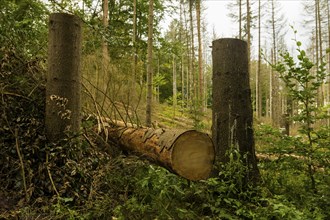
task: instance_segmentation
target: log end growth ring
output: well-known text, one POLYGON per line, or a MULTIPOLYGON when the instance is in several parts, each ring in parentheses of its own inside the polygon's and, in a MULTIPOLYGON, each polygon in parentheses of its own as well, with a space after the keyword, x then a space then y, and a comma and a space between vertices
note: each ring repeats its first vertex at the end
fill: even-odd
POLYGON ((172 159, 172 168, 177 174, 190 180, 197 180, 206 179, 209 177, 212 170, 215 156, 215 152, 212 140, 210 138, 207 134, 192 130, 183 133, 179 136, 173 144, 172 159))

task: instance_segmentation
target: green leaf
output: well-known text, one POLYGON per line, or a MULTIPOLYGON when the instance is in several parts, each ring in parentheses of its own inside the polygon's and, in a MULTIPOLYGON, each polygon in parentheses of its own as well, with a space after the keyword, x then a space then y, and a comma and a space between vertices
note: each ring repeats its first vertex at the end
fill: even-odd
POLYGON ((303 50, 302 49, 300 54, 303 56, 307 55, 305 54, 307 53, 303 50))
POLYGON ((73 200, 73 198, 61 197, 61 200, 65 203, 74 201, 73 200))
POLYGON ((299 41, 296 42, 298 43, 296 43, 298 47, 299 47, 303 44, 299 41))

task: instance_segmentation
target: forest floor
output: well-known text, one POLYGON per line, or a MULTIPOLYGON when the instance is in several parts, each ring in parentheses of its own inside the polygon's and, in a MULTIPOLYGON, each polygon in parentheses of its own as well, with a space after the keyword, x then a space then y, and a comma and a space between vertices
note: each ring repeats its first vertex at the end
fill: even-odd
MULTIPOLYGON (((96 135, 87 131, 96 124, 85 122, 86 128, 84 133, 88 138, 89 142, 83 139, 83 145, 77 145, 74 138, 50 145, 45 142, 42 124, 27 120, 22 123, 24 116, 16 117, 11 127, 15 126, 23 136, 19 137, 4 128, 8 136, 1 137, 4 144, 0 152, 2 168, 0 174, 0 219, 328 219, 330 215, 330 190, 329 163, 324 163, 320 169, 315 169, 314 177, 317 182, 317 193, 311 189, 305 158, 295 155, 292 147, 296 140, 284 135, 278 130, 274 129, 266 123, 256 122, 255 127, 256 146, 262 182, 259 186, 243 186, 244 168, 239 160, 234 160, 227 166, 223 166, 219 176, 203 181, 188 181, 164 169, 136 156, 126 154, 111 144, 106 145, 96 135), (21 161, 18 155, 19 151, 23 155, 21 161)), ((171 106, 165 104, 156 106, 154 117, 153 126, 169 129, 195 129, 209 133, 211 128, 211 110, 207 110, 203 117, 188 111, 173 110, 171 106)), ((14 103, 13 107, 24 105, 24 103, 14 103)))

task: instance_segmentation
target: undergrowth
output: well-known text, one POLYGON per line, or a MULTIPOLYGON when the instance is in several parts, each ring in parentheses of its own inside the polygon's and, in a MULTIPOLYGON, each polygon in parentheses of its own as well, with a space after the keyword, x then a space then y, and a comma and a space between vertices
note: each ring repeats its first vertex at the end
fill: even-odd
POLYGON ((47 143, 44 132, 44 71, 42 61, 34 59, 23 61, 14 50, 1 50, 3 68, 0 77, 1 104, 0 169, 0 219, 179 219, 330 219, 330 213, 330 184, 328 159, 323 157, 322 163, 314 163, 317 167, 314 176, 318 192, 314 192, 306 172, 306 163, 297 150, 300 138, 283 135, 269 126, 260 125, 256 129, 256 138, 259 151, 268 156, 258 162, 262 180, 259 185, 247 186, 242 184, 246 170, 237 151, 230 152, 233 156, 228 164, 217 164, 219 172, 207 180, 192 182, 171 173, 166 170, 135 157, 112 153, 103 148, 104 144, 92 131, 93 121, 83 121, 84 129, 80 134, 68 134, 66 139, 55 143, 47 143))
POLYGON ((315 159, 313 162, 317 165, 314 175, 318 191, 316 193, 312 185, 307 171, 308 169, 308 161, 300 147, 301 137, 300 135, 292 136, 283 135, 280 131, 275 129, 268 125, 261 125, 256 128, 256 138, 259 155, 267 155, 259 164, 264 183, 271 194, 284 199, 302 213, 303 215, 301 219, 327 219, 330 215, 330 197, 329 188, 330 184, 329 171, 329 160, 327 163, 327 153, 325 150, 323 155, 321 156, 322 160, 315 159))
POLYGON ((44 121, 45 103, 45 72, 43 60, 32 57, 27 57, 14 50, 3 47, 0 51, 1 64, 0 81, 1 102, 0 109, 1 113, 0 120, 0 201, 1 218, 17 216, 24 216, 32 211, 25 207, 44 207, 45 211, 50 209, 45 204, 58 204, 84 205, 91 192, 91 188, 95 176, 99 175, 99 169, 110 160, 110 155, 102 151, 90 142, 93 137, 93 133, 67 134, 67 138, 54 143, 47 142, 45 135, 44 121))

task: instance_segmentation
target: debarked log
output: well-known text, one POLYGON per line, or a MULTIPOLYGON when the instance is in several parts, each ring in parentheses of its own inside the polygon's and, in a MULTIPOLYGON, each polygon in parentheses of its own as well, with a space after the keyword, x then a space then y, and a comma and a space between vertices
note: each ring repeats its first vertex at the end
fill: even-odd
POLYGON ((212 140, 207 134, 194 130, 165 130, 161 128, 156 129, 141 127, 140 128, 128 127, 109 126, 102 130, 102 135, 108 136, 108 141, 114 143, 129 152, 132 152, 140 156, 144 156, 150 161, 160 165, 164 167, 170 171, 190 180, 196 180, 207 179, 211 173, 215 157, 215 151, 212 140))

